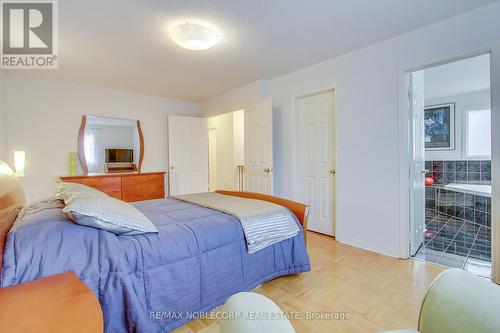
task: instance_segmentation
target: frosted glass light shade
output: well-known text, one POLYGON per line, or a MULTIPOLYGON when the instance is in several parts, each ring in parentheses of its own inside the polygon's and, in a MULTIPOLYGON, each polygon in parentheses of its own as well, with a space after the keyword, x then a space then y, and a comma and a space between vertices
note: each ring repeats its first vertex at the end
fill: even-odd
POLYGON ((187 49, 199 51, 208 49, 214 46, 218 42, 220 38, 220 34, 214 28, 207 26, 199 24, 189 23, 185 23, 174 26, 170 31, 170 35, 174 42, 180 46, 187 49))
POLYGON ((15 171, 15 175, 18 177, 22 177, 24 176, 25 162, 25 152, 23 151, 14 151, 14 159, 15 171))

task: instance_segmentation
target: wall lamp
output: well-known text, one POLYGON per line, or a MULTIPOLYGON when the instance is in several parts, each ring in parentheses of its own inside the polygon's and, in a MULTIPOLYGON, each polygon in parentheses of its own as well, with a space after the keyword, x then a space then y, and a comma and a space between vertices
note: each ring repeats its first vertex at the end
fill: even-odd
POLYGON ((15 172, 15 176, 19 178, 24 177, 25 163, 25 159, 26 155, 25 151, 14 151, 14 160, 15 172))

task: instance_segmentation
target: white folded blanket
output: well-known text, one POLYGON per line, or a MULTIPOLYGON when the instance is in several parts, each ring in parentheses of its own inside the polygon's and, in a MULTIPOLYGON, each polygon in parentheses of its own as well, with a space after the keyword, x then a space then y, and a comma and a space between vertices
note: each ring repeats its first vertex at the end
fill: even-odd
POLYGON ((175 196, 174 198, 225 213, 238 218, 241 223, 245 236, 248 248, 248 253, 253 253, 266 247, 297 235, 300 230, 291 212, 285 207, 265 201, 245 198, 215 193, 200 193, 194 194, 175 196))

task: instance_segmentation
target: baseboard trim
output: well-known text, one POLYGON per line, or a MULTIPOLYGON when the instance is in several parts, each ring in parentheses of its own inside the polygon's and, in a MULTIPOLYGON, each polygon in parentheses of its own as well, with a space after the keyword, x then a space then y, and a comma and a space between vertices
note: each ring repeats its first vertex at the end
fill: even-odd
POLYGON ((396 258, 400 258, 399 257, 398 249, 390 248, 382 245, 353 238, 344 236, 337 235, 336 240, 347 245, 356 247, 373 252, 377 253, 396 258))

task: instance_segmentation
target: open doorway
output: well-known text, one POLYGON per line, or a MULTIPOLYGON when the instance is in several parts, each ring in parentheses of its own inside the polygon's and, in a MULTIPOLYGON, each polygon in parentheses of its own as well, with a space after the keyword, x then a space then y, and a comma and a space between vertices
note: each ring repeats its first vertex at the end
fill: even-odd
POLYGON ((412 146, 410 175, 411 179, 410 208, 410 255, 417 259, 433 262, 451 267, 464 269, 483 276, 491 277, 491 103, 490 80, 490 54, 481 55, 408 73, 409 101, 412 126, 410 125, 412 146))
POLYGON ((243 174, 240 170, 244 163, 244 109, 231 112, 207 118, 209 155, 209 185, 210 191, 221 190, 243 190, 242 186, 243 174))
POLYGON ((267 98, 245 106, 244 110, 238 110, 207 118, 207 129, 212 130, 212 138, 216 137, 215 149, 211 150, 212 159, 217 161, 211 165, 216 165, 212 171, 218 175, 212 178, 209 188, 214 189, 220 189, 246 191, 273 195, 273 117, 272 100, 267 98))

